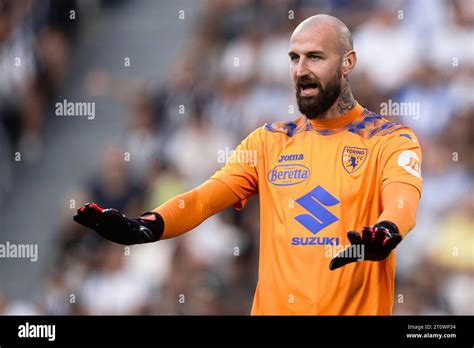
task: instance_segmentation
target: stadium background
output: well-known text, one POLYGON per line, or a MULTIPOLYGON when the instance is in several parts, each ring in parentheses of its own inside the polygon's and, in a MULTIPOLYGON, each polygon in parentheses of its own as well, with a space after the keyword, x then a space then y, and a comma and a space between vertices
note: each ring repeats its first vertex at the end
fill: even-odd
POLYGON ((473 158, 472 153, 474 102, 474 2, 470 0, 441 1, 305 0, 109 1, 90 0, 80 1, 0 1, 0 242, 31 243, 39 245, 39 260, 0 259, 0 314, 249 314, 256 281, 258 261, 258 199, 254 198, 241 214, 230 209, 208 220, 192 232, 177 239, 127 249, 105 241, 71 221, 76 208, 90 200, 122 210, 130 217, 155 207, 168 198, 198 185, 223 164, 218 162, 218 152, 230 150, 253 129, 268 121, 296 119, 297 111, 290 79, 287 53, 289 34, 302 19, 319 12, 339 16, 352 30, 359 61, 351 79, 354 96, 365 107, 379 113, 383 102, 414 102, 421 107, 418 115, 392 116, 395 121, 409 125, 418 135, 423 151, 424 190, 416 227, 398 249, 394 314, 474 314, 473 158), (95 118, 56 116, 55 102, 95 102, 95 118))

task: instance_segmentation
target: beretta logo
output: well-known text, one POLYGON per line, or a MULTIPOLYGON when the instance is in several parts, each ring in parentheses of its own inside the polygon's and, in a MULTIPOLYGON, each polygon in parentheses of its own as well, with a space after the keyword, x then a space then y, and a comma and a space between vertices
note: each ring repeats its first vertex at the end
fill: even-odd
POLYGON ((267 178, 270 183, 274 185, 281 186, 286 186, 295 185, 304 182, 309 177, 310 173, 309 169, 305 166, 300 164, 287 164, 283 165, 278 165, 272 168, 268 173, 267 178))

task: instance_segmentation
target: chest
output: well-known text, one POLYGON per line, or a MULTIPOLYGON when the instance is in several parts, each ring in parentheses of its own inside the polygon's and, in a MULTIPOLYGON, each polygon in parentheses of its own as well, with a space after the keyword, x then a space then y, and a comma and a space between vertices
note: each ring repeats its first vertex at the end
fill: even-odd
POLYGON ((311 134, 307 134, 302 136, 291 138, 266 148, 259 171, 260 184, 266 186, 271 194, 285 200, 296 200, 315 190, 327 196, 329 202, 333 199, 339 201, 343 200, 352 201, 355 197, 377 185, 380 180, 379 147, 377 142, 354 135, 319 136, 311 134))

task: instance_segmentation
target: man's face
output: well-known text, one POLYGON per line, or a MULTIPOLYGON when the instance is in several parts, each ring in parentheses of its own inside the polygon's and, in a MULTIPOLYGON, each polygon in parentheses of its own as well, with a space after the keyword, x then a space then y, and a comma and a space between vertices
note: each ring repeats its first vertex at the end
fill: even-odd
POLYGON ((307 116, 309 119, 317 118, 331 107, 340 95, 341 91, 341 62, 342 58, 337 49, 335 42, 334 33, 332 28, 322 25, 312 27, 303 29, 294 33, 290 41, 290 55, 291 76, 296 89, 296 98, 300 112, 307 116))

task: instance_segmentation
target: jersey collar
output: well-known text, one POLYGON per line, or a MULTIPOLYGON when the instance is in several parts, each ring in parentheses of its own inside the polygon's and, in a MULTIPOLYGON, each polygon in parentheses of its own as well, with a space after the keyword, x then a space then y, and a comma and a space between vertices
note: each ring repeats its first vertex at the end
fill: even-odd
POLYGON ((343 128, 345 126, 351 123, 359 117, 363 113, 364 109, 360 104, 356 102, 355 106, 345 114, 339 117, 330 119, 308 119, 313 129, 319 131, 331 130, 339 128, 343 128))
POLYGON ((298 133, 306 131, 313 131, 321 135, 330 135, 345 129, 351 125, 355 120, 361 116, 365 109, 356 102, 356 105, 347 113, 337 118, 325 120, 309 120, 305 115, 301 115, 295 121, 285 122, 275 122, 270 124, 268 123, 263 126, 265 130, 273 132, 284 133, 291 137, 298 133))

